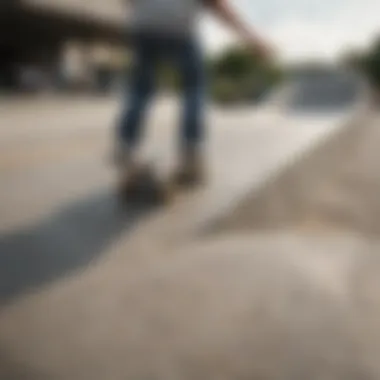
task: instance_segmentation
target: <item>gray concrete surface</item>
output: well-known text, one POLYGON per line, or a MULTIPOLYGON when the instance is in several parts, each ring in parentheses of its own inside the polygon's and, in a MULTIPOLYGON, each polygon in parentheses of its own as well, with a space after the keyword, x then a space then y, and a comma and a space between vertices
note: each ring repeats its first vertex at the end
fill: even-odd
MULTIPOLYGON (((21 380, 38 379, 262 379, 378 379, 380 372, 378 361, 380 339, 377 332, 379 320, 378 243, 352 231, 325 233, 315 229, 307 231, 286 226, 289 230, 258 233, 248 227, 248 234, 225 231, 223 236, 211 235, 196 238, 199 225, 234 208, 247 189, 260 189, 294 163, 307 158, 309 151, 336 136, 346 136, 346 115, 287 117, 270 110, 258 113, 245 109, 232 111, 210 110, 211 135, 208 157, 211 176, 207 187, 196 193, 181 196, 166 210, 121 209, 115 201, 112 172, 106 162, 110 117, 115 111, 115 102, 77 100, 28 105, 18 115, 11 109, 2 119, 0 131, 1 156, 0 221, 0 378, 21 380)), ((164 167, 173 163, 174 138, 171 102, 163 101, 151 115, 153 122, 146 148, 164 167)), ((376 128, 362 128, 362 152, 372 149, 367 158, 373 160, 376 128)), ((364 160, 357 164, 356 174, 376 167, 364 160)))
MULTIPOLYGON (((164 250, 169 245, 185 239, 191 239, 194 233, 211 219, 228 210, 239 200, 240 195, 278 172, 290 160, 342 126, 336 124, 341 116, 313 119, 313 124, 305 117, 287 119, 269 110, 260 113, 247 109, 230 111, 210 110, 210 137, 207 160, 210 170, 209 182, 206 187, 193 194, 182 196, 165 210, 142 209, 133 207, 120 208, 114 193, 114 173, 108 161, 112 133, 111 124, 117 113, 117 104, 112 100, 96 99, 42 99, 29 103, 23 99, 17 113, 14 105, 5 106, 1 121, 0 136, 1 153, 0 168, 1 175, 0 204, 1 298, 4 302, 74 271, 82 269, 106 255, 115 244, 122 248, 129 243, 136 251, 136 241, 149 240, 164 250)), ((163 99, 152 112, 145 151, 164 170, 173 163, 177 135, 174 128, 176 117, 174 103, 163 99)))
POLYGON ((379 155, 377 147, 380 143, 380 114, 369 114, 359 122, 355 120, 344 132, 344 136, 337 135, 326 144, 311 152, 305 160, 299 161, 285 170, 278 176, 254 193, 248 194, 246 198, 242 199, 238 207, 214 226, 214 230, 219 232, 249 230, 255 231, 288 228, 313 229, 325 231, 343 230, 349 232, 359 232, 366 236, 378 238, 380 231, 380 220, 378 196, 380 190, 377 166, 379 155))
POLYGON ((99 379, 262 379, 335 379, 378 379, 380 372, 378 357, 380 350, 379 323, 379 246, 351 234, 326 237, 281 232, 265 234, 234 235, 190 245, 184 249, 166 253, 151 266, 130 266, 131 260, 125 255, 111 258, 107 263, 66 282, 21 301, 1 313, 0 320, 0 377, 6 379, 30 380, 99 379))

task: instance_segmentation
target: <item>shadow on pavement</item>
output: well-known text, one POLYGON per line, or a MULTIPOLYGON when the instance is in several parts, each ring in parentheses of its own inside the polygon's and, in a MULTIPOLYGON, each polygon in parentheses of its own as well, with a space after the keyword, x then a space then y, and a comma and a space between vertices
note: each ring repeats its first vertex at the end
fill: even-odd
POLYGON ((121 205, 113 193, 108 191, 70 204, 62 210, 37 225, 13 234, 0 236, 0 307, 14 298, 24 293, 69 274, 75 270, 83 269, 92 263, 103 254, 106 248, 115 238, 133 227, 142 218, 155 209, 154 205, 146 206, 121 205))

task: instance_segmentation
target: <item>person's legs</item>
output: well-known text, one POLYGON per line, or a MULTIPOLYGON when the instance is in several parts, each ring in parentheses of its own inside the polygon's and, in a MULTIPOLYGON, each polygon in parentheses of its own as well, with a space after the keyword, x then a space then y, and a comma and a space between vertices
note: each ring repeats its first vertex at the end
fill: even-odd
POLYGON ((184 106, 180 140, 180 166, 177 175, 177 181, 185 183, 197 183, 203 180, 203 175, 202 144, 205 136, 205 123, 204 118, 205 100, 205 74, 203 58, 200 49, 195 41, 190 40, 184 42, 179 49, 178 59, 179 67, 182 80, 184 95, 184 106))
POLYGON ((184 44, 181 50, 179 60, 180 70, 182 79, 184 95, 184 107, 181 134, 181 149, 198 149, 203 141, 205 131, 204 118, 205 94, 205 80, 204 65, 202 55, 200 49, 195 41, 190 40, 184 44))
POLYGON ((141 138, 145 112, 154 88, 154 78, 156 61, 154 48, 148 39, 140 37, 134 41, 134 61, 132 70, 130 74, 131 81, 127 97, 128 98, 122 116, 117 135, 119 145, 120 145, 131 154, 138 146, 141 138))

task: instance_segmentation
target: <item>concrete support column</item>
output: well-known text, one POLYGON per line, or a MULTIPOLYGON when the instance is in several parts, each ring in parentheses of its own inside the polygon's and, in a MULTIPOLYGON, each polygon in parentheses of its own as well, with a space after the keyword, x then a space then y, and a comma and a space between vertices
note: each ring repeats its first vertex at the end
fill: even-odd
POLYGON ((79 89, 87 86, 90 78, 91 71, 89 63, 88 50, 85 44, 74 41, 71 41, 65 44, 62 62, 62 66, 61 66, 64 79, 68 86, 79 89))

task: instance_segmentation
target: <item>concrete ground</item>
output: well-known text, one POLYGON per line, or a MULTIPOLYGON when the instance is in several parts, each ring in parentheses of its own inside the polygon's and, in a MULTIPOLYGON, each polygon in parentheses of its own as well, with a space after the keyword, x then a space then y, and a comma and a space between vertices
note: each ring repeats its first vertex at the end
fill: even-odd
POLYGON ((380 204, 378 200, 380 185, 380 175, 377 169, 377 164, 379 157, 378 145, 380 144, 380 115, 375 113, 368 120, 356 125, 341 138, 335 140, 310 155, 305 161, 298 163, 284 172, 269 184, 253 194, 249 194, 232 213, 221 220, 217 229, 220 234, 225 230, 246 231, 261 231, 277 229, 290 229, 310 231, 317 231, 322 234, 340 231, 348 233, 359 233, 369 238, 377 239, 380 235, 380 204))
MULTIPOLYGON (((185 239, 189 240, 213 217, 233 206, 243 193, 265 180, 272 173, 276 173, 288 161, 330 132, 331 125, 323 120, 305 129, 304 122, 279 123, 275 114, 259 115, 253 110, 245 109, 230 111, 210 110, 210 137, 207 160, 210 175, 207 186, 189 196, 184 194, 163 210, 130 206, 125 208, 119 206, 114 190, 115 174, 109 161, 113 121, 117 114, 117 103, 113 100, 77 98, 78 99, 43 99, 4 106, 0 131, 1 158, 0 162, 1 184, 0 191, 0 246, 2 254, 0 258, 0 298, 3 303, 70 273, 85 268, 95 260, 105 257, 118 246, 122 251, 127 243, 135 250, 143 242, 149 243, 159 251, 165 251, 169 245, 174 245, 185 239)), ((173 163, 177 135, 175 129, 176 109, 171 101, 162 100, 153 111, 149 123, 146 148, 147 154, 164 170, 173 163)))
POLYGON ((254 379, 378 379, 380 371, 378 357, 380 351, 379 322, 379 269, 378 246, 351 235, 324 238, 286 233, 272 233, 265 235, 235 235, 170 252, 152 268, 128 269, 129 259, 120 257, 60 285, 19 302, 3 312, 0 321, 0 374, 3 379, 254 379))
MULTIPOLYGON (((378 241, 357 228, 337 229, 332 233, 296 228, 292 224, 259 226, 252 217, 252 210, 245 205, 247 225, 242 229, 230 221, 214 233, 201 237, 193 234, 204 217, 239 198, 251 186, 259 186, 268 172, 283 171, 283 162, 300 155, 330 129, 328 125, 316 124, 313 130, 304 124, 283 124, 274 115, 271 123, 252 122, 257 116, 252 110, 222 111, 211 110, 212 125, 209 154, 212 175, 208 187, 198 193, 183 197, 165 210, 120 209, 113 194, 113 176, 105 160, 109 141, 109 118, 116 110, 114 102, 82 100, 26 106, 18 115, 13 108, 1 121, 0 256, 0 379, 84 379, 378 379, 380 375, 378 360, 380 353, 379 320, 378 241)), ((377 182, 370 180, 375 173, 378 119, 372 118, 359 135, 356 156, 344 148, 338 155, 351 162, 351 183, 366 186, 376 195, 377 182)), ((155 121, 146 150, 162 158, 173 143, 171 103, 163 102, 151 117, 155 121)), ((334 177, 318 170, 331 185, 334 177)), ((174 162, 170 154, 162 162, 174 162)), ((372 215, 362 208, 363 218, 372 215)), ((333 166, 339 179, 339 164, 333 166)))

